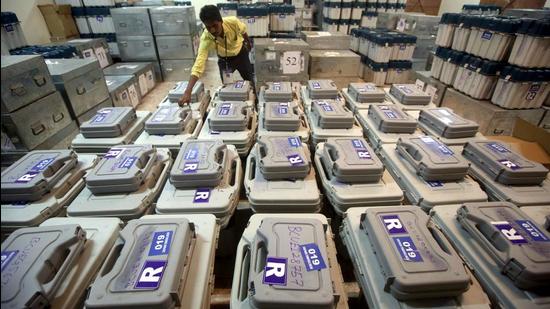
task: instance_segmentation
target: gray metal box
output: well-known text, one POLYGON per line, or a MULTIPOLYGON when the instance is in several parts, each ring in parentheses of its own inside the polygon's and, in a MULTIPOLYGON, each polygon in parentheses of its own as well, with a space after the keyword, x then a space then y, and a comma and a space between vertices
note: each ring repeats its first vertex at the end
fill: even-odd
POLYGON ((492 177, 497 182, 508 185, 537 185, 544 181, 549 171, 541 164, 527 159, 512 150, 509 146, 496 141, 486 140, 488 141, 471 141, 466 144, 463 151, 464 156, 492 177))
POLYGON ((193 6, 161 6, 159 7, 155 7, 150 9, 151 22, 155 36, 163 35, 190 35, 196 33, 196 20, 195 11, 193 6))
POLYGON ((266 102, 264 109, 264 124, 265 128, 269 131, 297 131, 302 124, 302 113, 299 106, 293 102, 286 103, 266 102))
POLYGON ((195 54, 193 42, 193 37, 189 36, 179 35, 181 36, 155 36, 159 59, 164 60, 173 60, 192 59, 196 56, 195 54))
POLYGON ((149 9, 145 7, 123 7, 121 8, 114 8, 110 9, 117 36, 129 36, 152 35, 152 31, 151 22, 149 14, 149 9))
POLYGON ((310 154, 306 145, 302 143, 299 137, 293 136, 260 136, 257 141, 259 158, 259 167, 263 177, 267 180, 302 179, 306 177, 309 173, 311 168, 310 154))
POLYGON ((21 228, 12 233, 1 245, 2 259, 2 290, 1 299, 2 307, 9 308, 34 308, 47 307, 54 298, 58 289, 64 282, 65 278, 73 268, 86 243, 86 232, 78 225, 71 224, 46 227, 21 228))
POLYGON ((71 118, 64 100, 59 91, 55 92, 9 114, 3 114, 1 117, 3 130, 10 138, 15 145, 24 147, 30 150, 34 149, 39 145, 71 123, 71 118))
POLYGON ((94 195, 108 193, 128 193, 133 192, 139 189, 143 182, 148 176, 157 158, 157 153, 155 148, 150 145, 121 145, 111 148, 103 158, 98 163, 86 176, 86 186, 94 195))
POLYGON ((350 48, 350 36, 345 34, 339 33, 334 33, 323 31, 301 31, 301 37, 309 46, 311 50, 346 50, 350 48))
POLYGON ((267 82, 263 95, 263 99, 267 102, 289 102, 293 100, 293 93, 292 86, 291 82, 267 82))
POLYGON ((312 109, 311 114, 312 119, 314 119, 319 127, 325 129, 350 129, 354 126, 355 119, 352 112, 347 109, 344 104, 338 101, 332 100, 325 100, 323 101, 313 101, 311 109, 312 109))
POLYGON ((140 103, 141 99, 141 95, 137 78, 133 75, 122 75, 118 76, 105 76, 106 82, 113 104, 113 106, 118 107, 125 107, 123 106, 136 107, 140 103))
POLYGON ((351 98, 357 102, 366 103, 371 103, 384 102, 385 98, 385 93, 383 89, 376 87, 376 85, 372 83, 350 83, 348 86, 348 94, 351 98))
POLYGON ((82 124, 80 128, 81 134, 86 138, 108 138, 122 136, 136 119, 136 114, 134 109, 130 107, 114 107, 112 108, 107 108, 99 110, 94 117, 82 124))
POLYGON ((397 142, 396 150, 404 159, 412 165, 418 175, 427 181, 458 181, 463 179, 467 174, 469 168, 469 164, 460 153, 454 153, 451 149, 441 142, 429 136, 422 136, 418 137, 400 137, 397 142))
POLYGON ((164 219, 131 220, 121 232, 119 238, 91 287, 85 302, 86 308, 119 308, 123 307, 142 308, 174 308, 179 307, 190 266, 193 249, 196 241, 194 225, 184 218, 164 219), (142 249, 145 244, 148 249, 142 249), (161 244, 160 249, 156 244, 161 244))
POLYGON ((282 81, 307 80, 309 68, 309 45, 301 39, 286 39, 256 38, 254 44, 255 70, 255 76, 258 81, 282 81))
POLYGON ((141 97, 145 96, 150 90, 154 88, 156 83, 153 65, 157 62, 123 62, 114 64, 102 70, 106 76, 133 75, 137 80, 141 97))
POLYGON ((515 285, 522 289, 530 289, 547 287, 550 276, 550 258, 546 253, 550 248, 550 234, 543 231, 544 229, 534 222, 514 204, 503 202, 494 202, 492 203, 470 203, 462 205, 457 212, 457 219, 481 247, 485 249, 487 256, 491 258, 504 275, 510 278, 515 285))
POLYGON ((157 55, 154 37, 152 36, 123 36, 119 35, 117 38, 118 48, 119 46, 120 58, 124 61, 140 61, 153 60, 153 61, 157 59, 157 55))
POLYGON ((56 87, 61 93, 65 99, 73 118, 76 118, 100 103, 109 97, 109 93, 103 73, 97 60, 93 59, 47 59, 46 63, 51 74, 56 87))
POLYGON ((414 133, 417 127, 417 121, 398 107, 394 105, 369 105, 368 116, 375 124, 379 131, 386 133, 406 133, 410 134, 414 133))
POLYGON ((443 98, 444 98, 445 92, 448 86, 436 79, 431 76, 431 71, 416 71, 416 79, 417 79, 425 83, 426 85, 424 90, 426 90, 429 85, 436 89, 435 93, 432 98, 432 102, 437 106, 440 106, 443 98))
POLYGON ((216 107, 214 113, 210 114, 208 120, 211 130, 218 131, 242 131, 246 129, 253 112, 246 102, 236 101, 234 102, 223 102, 216 107))
POLYGON ((105 38, 91 38, 87 39, 75 39, 64 42, 61 44, 66 44, 75 47, 80 58, 87 58, 94 55, 98 60, 102 68, 107 66, 113 63, 112 57, 109 52, 109 47, 107 42, 105 38))
POLYGON ((183 143, 171 169, 169 178, 171 183, 178 189, 206 187, 215 187, 220 183, 227 168, 227 146, 221 141, 189 140, 183 143))
POLYGON ((221 90, 220 88, 218 95, 220 100, 229 101, 248 101, 251 88, 250 81, 243 81, 241 80, 229 85, 225 85, 221 90))
POLYGON ((30 152, 2 172, 1 177, 1 202, 30 202, 39 200, 45 194, 62 178, 66 175, 67 171, 71 170, 77 163, 77 154, 70 150, 45 150, 30 152))
POLYGON ((336 99, 338 96, 338 88, 335 83, 331 80, 309 80, 308 83, 307 88, 310 99, 336 99))
POLYGON ((394 96, 401 104, 406 105, 427 105, 431 102, 431 98, 428 94, 417 88, 415 84, 393 84, 390 89, 390 94, 394 96))
MULTIPOLYGON (((178 103, 178 101, 183 95, 188 85, 188 81, 179 81, 168 93, 168 97, 170 102, 178 103)), ((199 80, 194 84, 191 94, 191 103, 200 102, 205 94, 204 84, 199 80)))
POLYGON ((1 56, 1 112, 6 113, 14 111, 55 91, 55 87, 47 67, 42 57, 35 55, 26 55, 22 56, 1 56))
POLYGON ((363 138, 329 138, 325 143, 321 159, 327 169, 326 173, 336 178, 339 182, 348 183, 376 183, 382 178, 384 171, 384 165, 372 149, 363 138))
POLYGON ((326 78, 349 77, 359 77, 361 68, 361 57, 350 50, 310 50, 310 59, 309 70, 310 78, 326 78))
POLYGON ((457 115, 449 108, 432 108, 430 109, 424 109, 420 110, 419 121, 435 131, 440 136, 447 138, 455 138, 474 137, 478 131, 479 125, 472 121, 463 118, 457 115))
POLYGON ((163 77, 165 81, 175 81, 188 80, 191 75, 191 70, 194 64, 194 60, 189 59, 187 60, 161 60, 160 63, 161 68, 163 77))
POLYGON ((192 120, 192 111, 188 108, 183 108, 176 104, 170 104, 172 105, 159 106, 157 109, 145 123, 145 129, 149 135, 176 135, 181 133, 188 125, 192 120))

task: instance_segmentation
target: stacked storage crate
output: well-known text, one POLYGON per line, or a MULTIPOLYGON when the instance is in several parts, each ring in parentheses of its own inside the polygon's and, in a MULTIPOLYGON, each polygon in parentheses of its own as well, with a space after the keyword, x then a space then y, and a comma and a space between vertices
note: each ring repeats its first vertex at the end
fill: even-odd
POLYGON ((269 30, 269 23, 270 19, 269 12, 269 6, 261 3, 256 3, 258 4, 240 5, 237 8, 237 16, 241 21, 247 25, 248 35, 252 37, 267 37, 269 30))
POLYGON ((315 1, 311 0, 292 1, 292 3, 296 8, 296 17, 298 29, 309 29, 314 27, 313 16, 316 11, 317 7, 315 1))
POLYGON ((269 6, 270 32, 294 32, 296 27, 296 9, 293 5, 279 4, 273 4, 269 6))
POLYGON ((1 56, 1 82, 2 92, 1 104, 2 134, 2 163, 9 163, 28 151, 35 149, 67 148, 78 131, 76 122, 72 119, 61 93, 57 91, 44 59, 37 55, 25 55, 21 56, 1 56))
POLYGON ((186 80, 190 78, 191 71, 198 48, 199 36, 196 29, 195 14, 194 6, 163 6, 149 9, 152 25, 153 32, 158 52, 162 74, 165 80, 172 81, 186 80))
POLYGON ((1 12, 1 16, 0 20, 1 26, 1 35, 2 55, 9 55, 9 51, 23 47, 27 45, 27 42, 21 27, 21 23, 18 19, 16 14, 12 12, 1 12))

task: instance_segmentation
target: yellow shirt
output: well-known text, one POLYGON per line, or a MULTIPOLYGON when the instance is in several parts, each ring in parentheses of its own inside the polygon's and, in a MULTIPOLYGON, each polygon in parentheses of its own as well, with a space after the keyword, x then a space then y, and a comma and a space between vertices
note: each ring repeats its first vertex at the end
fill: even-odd
POLYGON ((198 52, 191 74, 199 78, 203 74, 209 50, 215 48, 217 49, 217 54, 223 57, 230 57, 238 55, 241 49, 244 40, 243 36, 247 31, 246 25, 233 15, 228 17, 223 17, 223 23, 222 25, 225 38, 214 37, 211 33, 206 30, 204 30, 201 36, 198 52), (227 55, 226 53, 225 42, 227 42, 227 55))

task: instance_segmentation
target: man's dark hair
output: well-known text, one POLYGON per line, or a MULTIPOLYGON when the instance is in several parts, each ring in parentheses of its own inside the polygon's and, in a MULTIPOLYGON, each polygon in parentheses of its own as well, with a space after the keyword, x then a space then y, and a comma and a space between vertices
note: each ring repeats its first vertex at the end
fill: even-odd
POLYGON ((199 16, 201 20, 203 23, 207 22, 222 21, 222 18, 219 9, 214 5, 206 5, 201 8, 199 16))

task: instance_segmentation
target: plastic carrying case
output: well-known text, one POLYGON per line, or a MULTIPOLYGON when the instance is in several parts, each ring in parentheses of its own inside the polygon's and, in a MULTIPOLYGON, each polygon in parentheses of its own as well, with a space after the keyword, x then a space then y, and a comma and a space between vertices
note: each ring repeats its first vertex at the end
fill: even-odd
POLYGON ((172 105, 159 106, 157 109, 145 123, 145 129, 148 134, 153 135, 178 135, 187 127, 192 120, 193 116, 192 110, 188 108, 183 108, 176 104, 170 104, 172 105))
MULTIPOLYGON (((177 82, 171 90, 169 90, 168 95, 169 101, 172 102, 177 103, 178 101, 183 95, 188 85, 188 81, 181 81, 177 82)), ((197 81, 192 89, 191 96, 191 101, 192 103, 201 101, 205 91, 204 89, 204 85, 201 81, 197 81)))
POLYGON ((293 100, 293 93, 292 86, 291 82, 267 82, 263 94, 263 99, 267 102, 289 102, 293 100))
POLYGON ((385 133, 398 133, 411 134, 415 132, 418 124, 417 120, 405 112, 397 106, 392 104, 386 105, 369 105, 368 116, 374 123, 377 129, 385 133))
POLYGON ((348 94, 351 98, 357 102, 366 103, 370 103, 383 102, 385 99, 385 93, 383 89, 376 87, 376 85, 372 83, 349 83, 347 90, 348 94))
POLYGON ((338 89, 334 81, 330 80, 308 80, 307 91, 310 99, 336 99, 338 96, 338 89))
POLYGON ((478 131, 479 125, 473 121, 463 118, 456 114, 449 108, 442 107, 440 108, 430 108, 421 110, 419 116, 419 122, 430 128, 442 137, 449 138, 459 138, 474 137, 478 131))
POLYGON ((242 131, 246 129, 253 112, 246 102, 240 101, 235 101, 233 102, 222 102, 215 108, 215 112, 210 114, 208 120, 210 129, 216 131, 242 131))
POLYGON ((264 121, 263 119, 265 128, 269 131, 295 131, 299 130, 302 124, 302 116, 303 112, 301 111, 299 106, 294 102, 276 103, 278 102, 266 102, 263 113, 264 121))
POLYGON ((390 94, 394 96, 401 104, 406 105, 427 105, 431 102, 431 98, 428 94, 423 91, 418 89, 415 84, 393 84, 390 89, 390 94))
POLYGON ((311 111, 312 111, 311 116, 314 120, 318 126, 324 129, 350 129, 353 127, 355 120, 352 112, 348 110, 342 102, 333 100, 317 100, 312 102, 311 111))
POLYGON ((227 163, 227 146, 221 141, 217 140, 213 141, 193 140, 189 140, 183 143, 171 169, 169 177, 170 182, 178 189, 201 187, 216 187, 222 179, 227 163))
POLYGON ((506 66, 501 70, 499 78, 496 84, 495 90, 491 98, 492 103, 508 109, 533 108, 539 108, 548 101, 548 96, 550 92, 550 69, 528 69, 512 66, 506 66))
POLYGON ((249 81, 238 81, 234 83, 226 86, 219 90, 218 95, 219 99, 225 101, 245 101, 249 100, 249 94, 251 90, 251 86, 249 81))
POLYGON ((81 134, 86 138, 106 138, 117 137, 123 135, 137 117, 135 111, 132 107, 114 107, 110 108, 104 108, 99 110, 94 117, 82 124, 80 128, 81 134))
POLYGON ((262 136, 257 139, 258 151, 258 162, 261 173, 266 180, 301 179, 305 178, 309 174, 311 167, 310 154, 308 148, 303 145, 299 137, 291 136, 262 136))

